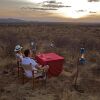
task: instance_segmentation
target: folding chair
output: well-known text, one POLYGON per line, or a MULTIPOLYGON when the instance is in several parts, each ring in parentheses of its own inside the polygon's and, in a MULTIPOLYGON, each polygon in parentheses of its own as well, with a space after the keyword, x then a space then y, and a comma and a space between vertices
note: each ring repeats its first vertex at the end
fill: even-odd
MULTIPOLYGON (((33 70, 31 64, 26 65, 25 63, 23 66, 22 64, 23 72, 22 71, 23 79, 23 85, 25 82, 25 77, 28 78, 25 74, 25 71, 31 71, 32 73, 32 80, 33 90, 35 86, 35 81, 38 81, 36 80, 41 81, 42 81, 46 88, 47 75, 47 71, 43 70, 44 69, 38 70, 33 70), (41 73, 41 75, 36 77, 35 75, 38 74, 41 73)), ((29 77, 29 79, 30 79, 30 78, 29 77)))

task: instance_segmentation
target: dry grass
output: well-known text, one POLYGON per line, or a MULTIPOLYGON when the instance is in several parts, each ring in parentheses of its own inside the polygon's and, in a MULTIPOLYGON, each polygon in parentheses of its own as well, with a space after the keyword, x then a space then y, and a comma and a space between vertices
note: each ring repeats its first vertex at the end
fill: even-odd
POLYGON ((48 100, 99 100, 100 96, 99 97, 100 89, 100 67, 99 69, 100 63, 100 25, 94 24, 95 25, 87 24, 83 24, 63 23, 30 23, 26 24, 12 24, 14 25, 8 24, 0 25, 0 77, 0 100, 34 100, 32 99, 39 100, 47 100, 48 97, 48 100), (47 85, 48 85, 46 90, 42 88, 38 88, 34 90, 32 90, 29 81, 27 84, 23 85, 19 84, 17 79, 17 75, 15 74, 14 73, 14 67, 16 67, 15 63, 14 50, 15 45, 18 44, 23 45, 24 49, 29 47, 30 42, 34 40, 37 44, 37 53, 40 52, 55 52, 65 58, 65 62, 64 66, 65 74, 63 73, 58 77, 49 79, 47 85), (78 58, 81 46, 86 48, 86 56, 87 62, 84 66, 80 66, 80 69, 79 82, 85 90, 85 93, 82 94, 74 90, 72 86, 73 77, 71 77, 71 71, 72 73, 76 66, 76 58, 78 58), (90 62, 90 58, 93 53, 95 53, 96 57, 96 63, 94 63, 90 62), (54 47, 50 47, 52 40, 54 44, 54 47), (68 71, 68 73, 65 72, 68 71), (94 51, 96 52, 91 52, 94 51))

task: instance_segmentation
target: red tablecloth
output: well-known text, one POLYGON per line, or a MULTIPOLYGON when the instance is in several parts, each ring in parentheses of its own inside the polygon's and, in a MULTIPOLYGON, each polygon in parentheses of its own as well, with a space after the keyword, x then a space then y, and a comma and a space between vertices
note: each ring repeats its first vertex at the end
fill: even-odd
POLYGON ((48 75, 51 76, 58 76, 61 72, 63 68, 63 66, 64 58, 54 53, 47 53, 43 54, 40 54, 36 56, 36 60, 37 60, 39 64, 44 65, 49 65, 50 67, 48 71, 48 75))

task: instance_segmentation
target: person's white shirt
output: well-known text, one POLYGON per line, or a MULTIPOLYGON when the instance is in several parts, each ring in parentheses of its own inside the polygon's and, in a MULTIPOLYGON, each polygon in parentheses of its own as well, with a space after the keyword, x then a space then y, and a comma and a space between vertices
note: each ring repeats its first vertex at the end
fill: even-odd
POLYGON ((20 59, 22 62, 23 58, 23 55, 18 53, 16 53, 15 57, 16 55, 16 59, 20 59))
MULTIPOLYGON (((38 65, 34 60, 29 57, 24 57, 22 60, 22 64, 26 65, 31 64, 32 66, 33 71, 34 69, 37 70, 36 65, 38 65)), ((25 73, 26 76, 30 78, 32 77, 32 71, 31 70, 29 71, 26 70, 25 73)))

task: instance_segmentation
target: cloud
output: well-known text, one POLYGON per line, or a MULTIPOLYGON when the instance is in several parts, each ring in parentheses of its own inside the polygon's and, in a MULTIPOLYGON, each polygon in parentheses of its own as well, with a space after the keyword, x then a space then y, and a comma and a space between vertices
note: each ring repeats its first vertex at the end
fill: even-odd
POLYGON ((20 8, 23 9, 26 10, 24 9, 35 10, 40 10, 38 11, 42 10, 40 11, 45 10, 43 11, 48 10, 58 10, 55 8, 49 8, 37 7, 24 7, 20 8))
POLYGON ((54 1, 55 0, 51 0, 49 1, 45 1, 39 4, 43 5, 41 6, 44 7, 57 8, 70 7, 72 7, 64 4, 65 3, 54 1))
POLYGON ((88 2, 100 2, 100 0, 88 0, 88 2))
POLYGON ((97 13, 94 11, 89 11, 89 13, 97 13))
POLYGON ((38 3, 34 4, 32 8, 32 6, 30 7, 22 7, 21 9, 27 10, 25 9, 31 10, 44 11, 48 11, 52 10, 50 11, 58 10, 59 8, 72 7, 69 5, 65 5, 61 2, 53 1, 55 0, 51 0, 49 1, 45 1, 38 3))

